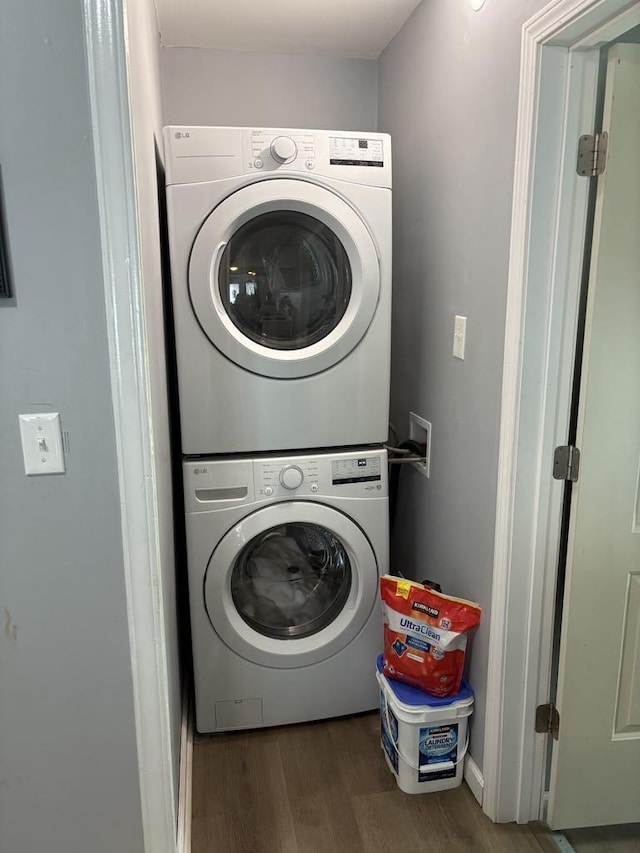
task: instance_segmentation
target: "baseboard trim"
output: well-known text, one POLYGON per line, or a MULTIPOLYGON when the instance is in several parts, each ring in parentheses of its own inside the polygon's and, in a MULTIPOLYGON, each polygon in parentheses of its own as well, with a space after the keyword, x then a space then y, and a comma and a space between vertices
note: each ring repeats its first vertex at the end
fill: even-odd
POLYGON ((483 803, 484 782, 484 778, 482 773, 474 761, 468 754, 465 759, 464 770, 464 779, 481 807, 483 803))
POLYGON ((177 842, 177 853, 190 853, 191 849, 192 780, 193 754, 193 726, 190 696, 192 691, 188 685, 184 693, 182 713, 180 763, 180 779, 178 811, 177 842))
POLYGON ((541 810, 540 820, 546 823, 548 811, 549 801, 550 794, 548 790, 544 790, 541 800, 541 810))

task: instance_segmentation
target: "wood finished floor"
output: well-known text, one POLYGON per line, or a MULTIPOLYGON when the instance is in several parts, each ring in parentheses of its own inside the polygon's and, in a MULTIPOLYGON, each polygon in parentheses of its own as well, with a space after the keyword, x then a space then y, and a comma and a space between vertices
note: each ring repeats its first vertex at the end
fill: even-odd
MULTIPOLYGON (((541 826, 494 825, 486 818, 466 785, 452 791, 410 796, 400 792, 385 763, 379 744, 379 715, 367 714, 343 719, 272 729, 196 738, 194 748, 192 832, 192 853, 400 853, 465 853, 472 850, 481 853, 540 853, 559 850, 541 826)), ((577 853, 640 853, 639 828, 620 830, 581 831, 571 840, 577 853)))

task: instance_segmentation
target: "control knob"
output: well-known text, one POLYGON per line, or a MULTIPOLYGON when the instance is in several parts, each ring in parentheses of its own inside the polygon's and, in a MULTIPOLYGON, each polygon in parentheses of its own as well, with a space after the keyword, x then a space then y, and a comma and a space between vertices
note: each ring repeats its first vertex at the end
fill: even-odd
POLYGON ((295 465, 290 465, 282 469, 279 476, 279 480, 283 487, 289 490, 293 490, 299 487, 304 482, 304 475, 301 468, 295 465))
POLYGON ((276 162, 284 164, 290 162, 295 159, 298 149, 294 140, 286 136, 279 136, 273 139, 270 147, 271 155, 276 162))

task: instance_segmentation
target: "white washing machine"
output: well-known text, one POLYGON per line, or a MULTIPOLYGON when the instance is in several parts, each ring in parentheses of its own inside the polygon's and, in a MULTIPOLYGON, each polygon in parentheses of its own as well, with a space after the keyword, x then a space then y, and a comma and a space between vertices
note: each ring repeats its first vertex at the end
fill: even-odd
POLYGON ((388 425, 391 288, 391 141, 387 134, 277 129, 185 127, 164 128, 169 238, 183 454, 196 455, 361 445, 386 441, 388 425))
POLYGON ((184 463, 187 544, 197 728, 201 733, 269 726, 320 719, 374 709, 379 701, 373 666, 382 646, 382 619, 378 599, 378 580, 388 569, 388 503, 386 451, 366 449, 354 452, 188 461, 184 463))

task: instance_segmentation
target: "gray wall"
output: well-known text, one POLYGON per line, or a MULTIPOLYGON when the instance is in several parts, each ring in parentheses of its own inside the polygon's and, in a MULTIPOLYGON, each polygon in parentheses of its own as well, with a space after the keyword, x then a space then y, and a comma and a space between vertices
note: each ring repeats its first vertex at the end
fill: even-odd
POLYGON ((35 0, 3 2, 0 32, 0 154, 16 301, 0 308, 0 609, 5 627, 0 633, 0 849, 9 853, 105 853, 142 851, 143 844, 119 508, 93 154, 84 50, 82 0, 35 0), (23 472, 17 413, 59 410, 70 439, 66 475, 27 478, 23 472))
POLYGON ((241 126, 247 125, 355 130, 375 130, 377 122, 377 93, 376 62, 372 60, 316 56, 285 55, 189 48, 162 48, 161 63, 164 117, 165 124, 241 126))
POLYGON ((482 768, 494 531, 501 382, 520 55, 520 27, 546 0, 490 0, 480 12, 473 12, 467 0, 424 0, 378 61, 379 130, 392 133, 394 165, 394 281, 392 359, 392 420, 402 436, 407 434, 410 409, 433 423, 431 479, 406 469, 401 476, 401 493, 393 545, 394 567, 417 576, 440 580, 447 592, 480 602, 484 616, 470 652, 470 679, 478 697, 472 728, 471 755, 482 768), (453 324, 456 313, 468 317, 465 361, 452 358, 453 324))
POLYGON ((162 154, 162 117, 159 62, 160 42, 154 0, 139 0, 126 5, 129 45, 128 58, 129 92, 135 166, 145 331, 151 408, 158 546, 157 561, 160 574, 159 584, 161 599, 157 604, 161 608, 165 641, 163 650, 167 689, 167 712, 171 742, 172 779, 176 821, 179 792, 181 727, 181 677, 178 655, 178 638, 171 454, 168 412, 168 399, 159 223, 156 153, 162 154))

